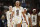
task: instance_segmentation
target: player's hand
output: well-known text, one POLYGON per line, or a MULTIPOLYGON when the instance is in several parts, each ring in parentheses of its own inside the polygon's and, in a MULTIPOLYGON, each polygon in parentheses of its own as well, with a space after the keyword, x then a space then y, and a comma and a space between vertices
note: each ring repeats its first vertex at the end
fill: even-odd
POLYGON ((31 26, 32 27, 32 23, 31 26))
POLYGON ((27 21, 26 24, 28 25, 27 21))
POLYGON ((31 25, 31 27, 32 27, 32 26, 31 25))
POLYGON ((11 23, 12 19, 12 17, 10 20, 11 23))

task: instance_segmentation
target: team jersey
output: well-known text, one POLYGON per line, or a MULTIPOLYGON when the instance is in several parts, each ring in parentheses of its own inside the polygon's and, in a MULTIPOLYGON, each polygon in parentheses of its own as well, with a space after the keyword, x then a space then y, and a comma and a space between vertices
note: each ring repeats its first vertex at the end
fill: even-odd
MULTIPOLYGON (((27 15, 25 14, 27 22, 28 22, 28 26, 29 25, 29 21, 30 15, 29 12, 27 15)), ((23 16, 22 17, 23 20, 22 21, 24 24, 26 22, 23 16)))
POLYGON ((10 23, 10 19, 11 15, 12 12, 8 11, 6 12, 7 22, 10 23))
POLYGON ((14 15, 13 19, 17 21, 14 22, 18 21, 18 23, 21 22, 21 16, 23 11, 23 7, 20 6, 20 8, 16 8, 16 6, 12 8, 14 9, 12 11, 14 12, 13 17, 14 15))
POLYGON ((37 24, 37 14, 33 15, 32 13, 31 17, 32 23, 33 26, 37 24))
POLYGON ((7 20, 9 20, 11 16, 11 13, 13 12, 7 11, 6 14, 7 20))
POLYGON ((7 22, 7 26, 10 27, 11 27, 10 24, 11 26, 10 22, 11 24, 10 20, 11 14, 13 12, 8 11, 6 12, 7 22))

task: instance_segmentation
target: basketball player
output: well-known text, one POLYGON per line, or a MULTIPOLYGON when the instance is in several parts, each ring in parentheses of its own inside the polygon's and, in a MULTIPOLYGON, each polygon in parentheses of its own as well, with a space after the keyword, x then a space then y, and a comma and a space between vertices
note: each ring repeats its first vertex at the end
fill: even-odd
POLYGON ((20 6, 20 1, 16 1, 15 6, 14 5, 12 12, 13 10, 11 17, 11 19, 13 15, 13 23, 14 21, 13 27, 21 27, 21 22, 22 18, 21 17, 23 13, 23 7, 20 6))
POLYGON ((6 12, 7 22, 8 27, 11 27, 10 17, 12 12, 12 6, 9 6, 9 11, 6 12))
MULTIPOLYGON (((30 14, 29 13, 26 14, 27 10, 26 8, 24 8, 24 12, 26 17, 27 17, 25 18, 22 16, 23 18, 22 19, 24 20, 22 21, 22 27, 29 27, 29 19, 31 23, 31 18, 30 18, 30 14), (27 21, 28 24, 26 24, 26 21, 27 21), (26 21, 25 20, 26 20, 26 21)), ((31 27, 32 27, 32 24, 31 24, 31 27)))
POLYGON ((33 27, 37 27, 37 18, 36 9, 33 9, 33 13, 31 15, 32 25, 33 27))

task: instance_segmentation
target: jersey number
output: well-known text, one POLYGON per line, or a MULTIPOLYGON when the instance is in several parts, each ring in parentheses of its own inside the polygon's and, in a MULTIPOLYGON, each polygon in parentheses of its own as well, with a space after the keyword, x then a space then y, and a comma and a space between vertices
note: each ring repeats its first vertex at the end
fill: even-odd
POLYGON ((33 22, 35 22, 35 17, 33 17, 33 22))

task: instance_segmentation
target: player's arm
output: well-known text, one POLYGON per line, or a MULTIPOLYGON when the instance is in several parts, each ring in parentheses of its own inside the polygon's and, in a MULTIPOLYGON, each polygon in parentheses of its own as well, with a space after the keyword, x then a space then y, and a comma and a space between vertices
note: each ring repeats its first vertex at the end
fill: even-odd
POLYGON ((31 23, 31 27, 32 27, 32 22, 30 17, 29 19, 31 23))
POLYGON ((13 9, 10 17, 10 21, 12 21, 13 16, 14 12, 13 10, 15 9, 13 9))
MULTIPOLYGON (((7 22, 9 20, 9 16, 8 12, 6 12, 7 22)), ((7 25, 8 27, 8 24, 7 25)))
POLYGON ((8 12, 7 11, 6 13, 7 21, 9 16, 8 12))
POLYGON ((11 18, 13 18, 14 11, 12 11, 11 18))
POLYGON ((25 16, 23 8, 22 9, 22 13, 27 25, 28 25, 28 23, 26 19, 26 16, 25 16))
POLYGON ((24 12, 22 12, 22 13, 27 25, 28 25, 28 23, 26 19, 26 15, 25 17, 24 12))
MULTIPOLYGON (((31 17, 29 17, 29 19, 31 23, 31 27, 32 27, 32 22, 31 17)), ((28 15, 30 16, 30 14, 28 15)))
MULTIPOLYGON (((14 10, 13 8, 11 15, 10 22, 12 20, 14 13, 13 9, 14 10)), ((12 26, 13 27, 13 23, 14 23, 13 21, 11 22, 12 24, 11 23, 12 26)))
POLYGON ((14 8, 13 6, 11 17, 12 19, 14 12, 14 8))
POLYGON ((13 15, 13 11, 10 17, 10 23, 12 21, 13 15))

